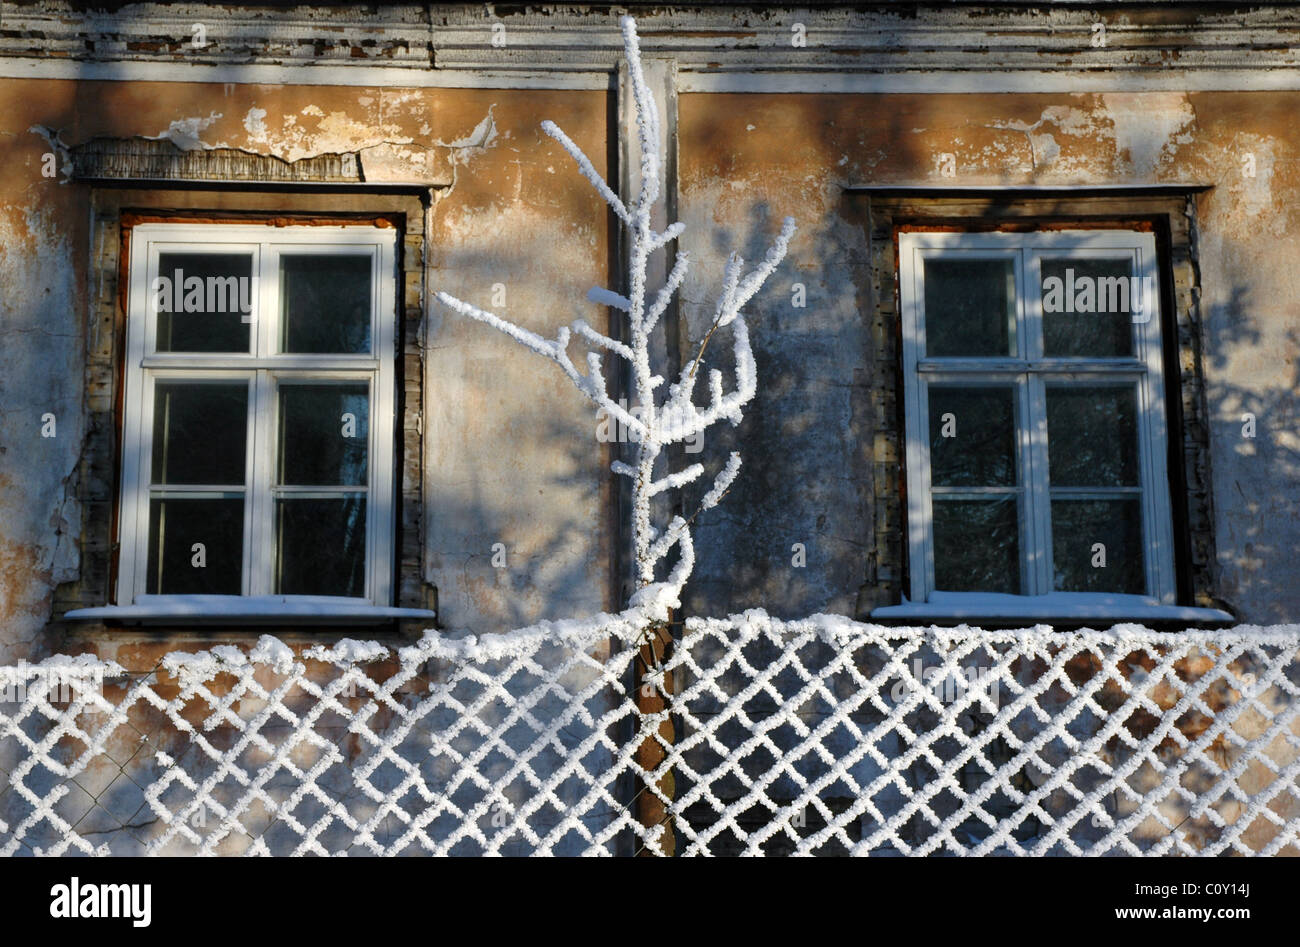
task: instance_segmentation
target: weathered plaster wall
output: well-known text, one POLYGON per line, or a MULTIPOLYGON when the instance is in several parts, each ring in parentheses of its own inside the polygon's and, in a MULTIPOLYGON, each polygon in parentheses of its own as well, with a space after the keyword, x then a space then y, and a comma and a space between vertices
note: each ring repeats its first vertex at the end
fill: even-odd
MULTIPOLYGON (((541 118, 554 118, 603 166, 608 94, 596 92, 447 91, 235 85, 8 81, 0 85, 0 144, 10 172, 0 182, 0 309, 5 341, 0 374, 0 661, 23 657, 49 617, 53 586, 74 576, 79 520, 72 477, 82 442, 85 323, 89 195, 88 185, 41 176, 43 154, 77 144, 98 136, 168 138, 182 148, 237 148, 290 160, 327 153, 358 151, 367 178, 434 186, 426 283, 487 306, 497 283, 506 296, 501 311, 544 334, 595 308, 581 301, 586 288, 608 278, 606 212, 559 148, 537 128, 541 118), (57 437, 41 438, 42 414, 56 415, 57 437)), ((430 308, 426 328, 426 579, 437 587, 443 623, 454 628, 499 629, 550 616, 608 609, 610 543, 604 452, 585 404, 554 371, 487 329, 430 308), (504 544, 505 568, 491 565, 495 543, 504 544)))
MULTIPOLYGON (((41 177, 41 155, 50 149, 44 140, 26 130, 46 113, 8 84, 0 87, 0 111, 5 117, 0 133, 0 148, 7 173, 0 177, 0 381, 0 660, 10 662, 29 653, 49 618, 54 585, 74 577, 78 558, 75 543, 80 521, 73 484, 83 433, 82 302, 85 214, 73 189, 41 177)), ((72 88, 69 84, 44 100, 50 111, 68 113, 72 88)))
POLYGON ((742 448, 750 465, 717 514, 699 524, 694 610, 713 614, 758 605, 793 616, 815 610, 852 611, 862 582, 872 511, 871 460, 889 461, 898 442, 895 418, 872 416, 863 370, 873 347, 859 289, 869 281, 864 233, 841 187, 866 184, 987 185, 1100 185, 1198 182, 1214 186, 1198 199, 1199 252, 1220 593, 1248 621, 1294 620, 1300 609, 1292 555, 1300 546, 1300 442, 1296 422, 1300 390, 1300 272, 1295 265, 1300 214, 1298 93, 1083 93, 1064 95, 682 95, 679 100, 680 207, 691 228, 685 242, 708 277, 688 294, 685 311, 695 343, 707 328, 713 305, 697 288, 718 286, 721 249, 735 244, 755 258, 783 215, 794 214, 802 224, 785 265, 756 301, 750 323, 766 387, 742 428, 742 448), (1241 437, 1243 412, 1257 414, 1256 439, 1241 437), (806 286, 807 308, 793 307, 792 285, 806 286), (806 568, 792 566, 794 543, 806 546, 806 568), (952 176, 944 175, 945 154, 951 156, 952 176))
MULTIPOLYGON (((874 414, 868 394, 873 341, 863 312, 866 238, 843 185, 880 183, 953 185, 1210 183, 1197 208, 1221 595, 1249 621, 1278 621, 1300 613, 1290 556, 1300 545, 1300 439, 1296 428, 1300 308, 1295 265, 1299 93, 1111 93, 1059 95, 681 95, 679 103, 679 204, 695 266, 682 305, 695 342, 703 332, 728 248, 756 259, 785 213, 802 224, 788 261, 756 301, 751 320, 765 391, 740 432, 748 467, 722 506, 697 524, 698 563, 691 610, 716 613, 759 604, 781 614, 856 610, 875 516, 872 467, 896 445, 895 419, 874 414), (1243 412, 1257 415, 1257 438, 1240 437, 1243 412), (806 307, 793 305, 794 283, 806 287, 806 307), (793 566, 795 543, 803 544, 806 566, 793 566), (953 155, 953 177, 943 175, 944 154, 953 155)), ((10 172, 0 182, 0 311, 5 331, 0 376, 0 660, 23 656, 48 619, 53 587, 75 574, 79 513, 71 480, 81 446, 88 203, 85 186, 40 175, 49 134, 68 146, 96 136, 168 137, 182 148, 232 147, 286 158, 357 150, 373 175, 440 187, 430 215, 429 284, 488 306, 504 290, 503 313, 544 334, 592 310, 582 294, 608 278, 610 232, 603 206, 537 125, 545 116, 560 122, 604 171, 610 99, 606 92, 400 89, 6 80, 0 87, 0 144, 10 172), (56 415, 57 437, 41 438, 42 414, 56 415)), ((444 624, 483 630, 610 607, 612 520, 605 452, 586 405, 554 371, 490 331, 431 308, 426 324, 426 578, 438 588, 444 624), (493 568, 493 544, 503 543, 507 568, 493 568)), ((706 459, 723 457, 725 433, 707 443, 706 459)))
MULTIPOLYGON (((443 625, 484 631, 610 608, 612 527, 608 446, 600 443, 590 405, 555 368, 492 329, 451 313, 435 303, 428 312, 426 423, 427 534, 431 574, 438 587, 443 625), (503 543, 506 568, 493 567, 493 545, 503 543)), ((497 138, 479 155, 466 154, 450 194, 435 207, 431 239, 430 289, 444 290, 548 337, 580 316, 599 326, 605 315, 584 298, 588 287, 608 284, 610 235, 605 205, 575 170, 569 157, 537 127, 550 117, 604 170, 607 97, 604 93, 477 92, 471 97, 482 106, 500 102, 493 113, 497 138)))

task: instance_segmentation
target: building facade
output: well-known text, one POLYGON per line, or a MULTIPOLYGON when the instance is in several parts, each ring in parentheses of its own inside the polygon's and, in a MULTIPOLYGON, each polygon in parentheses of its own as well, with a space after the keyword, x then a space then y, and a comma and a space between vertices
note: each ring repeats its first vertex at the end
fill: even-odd
MULTIPOLYGON (((442 289, 549 336, 578 317, 616 332, 618 313, 586 301, 590 286, 617 287, 625 247, 606 207, 539 123, 554 120, 623 194, 637 161, 616 10, 588 7, 127 5, 104 13, 51 2, 0 6, 0 136, 10 160, 0 187, 3 418, 0 422, 0 652, 9 662, 72 648, 146 668, 164 651, 274 631, 291 639, 400 635, 431 626, 479 633, 623 607, 631 590, 623 496, 608 471, 624 440, 547 365, 432 300, 442 289)), ((663 374, 674 378, 709 333, 727 251, 758 258, 787 214, 800 224, 786 260, 749 309, 761 391, 739 428, 698 445, 710 469, 737 448, 746 466, 724 502, 695 523, 697 563, 683 611, 702 617, 761 607, 784 618, 819 613, 914 623, 1283 623, 1300 615, 1293 557, 1300 544, 1298 209, 1300 205, 1300 15, 1283 5, 1121 4, 825 4, 799 9, 700 4, 627 8, 638 17, 646 74, 660 101, 667 217, 687 225, 674 250, 691 255, 693 272, 655 337, 663 374)))

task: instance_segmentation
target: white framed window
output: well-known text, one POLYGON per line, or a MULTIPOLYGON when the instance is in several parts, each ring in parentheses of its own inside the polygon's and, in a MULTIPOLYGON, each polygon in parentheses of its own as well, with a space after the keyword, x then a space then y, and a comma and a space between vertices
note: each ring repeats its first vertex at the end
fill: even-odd
POLYGON ((393 593, 396 282, 395 229, 369 226, 290 226, 147 223, 132 229, 129 271, 117 593, 119 606, 171 606, 175 611, 240 611, 251 600, 297 603, 309 610, 390 605, 393 593))
POLYGON ((903 232, 898 235, 905 415, 910 604, 958 615, 1157 615, 1176 603, 1156 247, 1152 233, 1117 230, 1063 230, 1022 233, 903 232))

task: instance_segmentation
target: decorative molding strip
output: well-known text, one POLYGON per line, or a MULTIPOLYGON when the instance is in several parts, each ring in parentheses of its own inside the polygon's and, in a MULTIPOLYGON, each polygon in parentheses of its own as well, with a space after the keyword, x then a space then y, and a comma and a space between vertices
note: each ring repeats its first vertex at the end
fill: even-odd
POLYGON ((427 68, 430 64, 428 10, 419 5, 328 7, 289 7, 145 3, 129 4, 110 11, 89 9, 68 0, 47 0, 38 4, 0 3, 0 55, 55 57, 84 62, 132 60, 218 64, 278 63, 308 65, 334 61, 357 66, 377 62, 427 68))
MULTIPOLYGON (((683 68, 677 72, 678 93, 915 94, 1131 92, 1300 91, 1300 66, 1286 69, 1185 70, 1100 72, 973 70, 908 73, 748 72, 698 72, 683 68)), ((153 82, 380 88, 533 89, 607 91, 615 87, 614 73, 530 70, 415 70, 408 68, 373 66, 363 69, 342 66, 276 65, 229 66, 130 61, 82 63, 67 60, 7 58, 0 54, 0 79, 153 82)))
MULTIPOLYGON (((679 70, 703 73, 870 72, 921 74, 936 70, 1101 72, 1139 70, 1240 68, 1262 70, 1300 65, 1300 12, 1295 9, 1257 9, 1231 13, 1200 9, 1191 4, 1145 4, 1102 15, 1091 9, 985 9, 958 5, 916 3, 855 10, 755 9, 738 7, 727 9, 656 8, 639 18, 644 53, 677 60, 679 70), (1104 24, 1104 37, 1094 31, 1094 23, 1104 24)), ((619 56, 619 36, 602 15, 501 16, 505 44, 492 44, 492 21, 464 8, 430 30, 435 67, 464 69, 561 68, 573 71, 611 69, 619 56)))
MULTIPOLYGON (((1058 88, 1300 88, 1300 8, 1266 3, 1240 9, 1185 3, 1148 2, 1122 5, 1028 7, 1009 4, 894 3, 811 9, 765 9, 705 3, 638 10, 646 55, 675 59, 683 91, 1052 91, 1058 88)), ((607 88, 622 49, 617 25, 607 9, 563 4, 489 9, 467 4, 266 8, 141 3, 108 12, 79 10, 68 0, 49 0, 35 5, 0 2, 0 75, 9 77, 108 79, 141 79, 140 66, 192 69, 196 81, 350 85, 607 88)))
POLYGON ((408 67, 373 65, 360 69, 352 66, 299 64, 287 65, 258 64, 248 65, 193 64, 173 61, 150 62, 138 61, 81 62, 54 58, 9 58, 0 53, 0 79, 153 82, 268 85, 295 85, 382 88, 570 89, 607 90, 614 88, 613 72, 510 71, 489 70, 479 71, 412 69, 408 67))

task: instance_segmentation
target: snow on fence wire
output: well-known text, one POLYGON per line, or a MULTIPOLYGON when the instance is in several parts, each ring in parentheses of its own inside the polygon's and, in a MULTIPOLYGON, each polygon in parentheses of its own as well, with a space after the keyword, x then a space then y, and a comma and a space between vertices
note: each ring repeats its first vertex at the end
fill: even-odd
POLYGON ((674 702, 683 722, 668 761, 675 769, 674 829, 682 853, 908 854, 1300 854, 1300 703, 1300 627, 1162 634, 1127 625, 1105 632, 1010 631, 882 628, 827 616, 785 623, 754 612, 728 620, 690 621, 685 643, 670 663, 682 683, 674 702))
POLYGON ((1131 627, 1102 632, 887 629, 825 616, 785 623, 755 611, 723 620, 691 620, 664 665, 645 672, 637 612, 460 640, 430 635, 400 651, 354 642, 295 650, 273 638, 198 654, 172 653, 148 674, 128 675, 110 663, 66 658, 0 670, 0 852, 7 854, 945 854, 1300 854, 1300 628, 1161 634, 1131 627), (642 825, 639 793, 659 795, 664 814, 657 825, 642 825), (667 756, 647 779, 637 751, 657 739, 667 756), (645 692, 667 696, 666 712, 642 712, 645 692))

